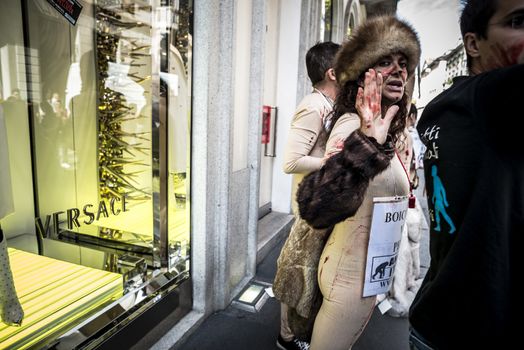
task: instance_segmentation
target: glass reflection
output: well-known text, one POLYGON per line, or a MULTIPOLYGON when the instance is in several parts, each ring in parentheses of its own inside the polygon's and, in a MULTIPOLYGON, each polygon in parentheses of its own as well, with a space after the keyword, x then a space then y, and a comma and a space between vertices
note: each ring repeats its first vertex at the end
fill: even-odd
POLYGON ((168 50, 168 72, 161 75, 161 79, 168 85, 168 165, 169 173, 168 196, 168 207, 169 213, 168 220, 169 260, 169 269, 179 274, 189 272, 190 222, 190 145, 191 123, 191 64, 192 42, 192 9, 190 1, 173 2, 172 13, 175 20, 171 29, 168 50))

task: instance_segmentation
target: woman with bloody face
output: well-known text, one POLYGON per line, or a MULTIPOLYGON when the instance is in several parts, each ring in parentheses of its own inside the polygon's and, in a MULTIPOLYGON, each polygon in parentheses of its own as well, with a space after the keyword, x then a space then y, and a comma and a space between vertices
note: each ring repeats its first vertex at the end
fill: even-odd
POLYGON ((405 89, 407 79, 412 75, 419 61, 420 47, 417 35, 410 25, 392 16, 381 16, 369 20, 356 29, 338 53, 335 71, 341 89, 335 102, 333 126, 326 147, 326 153, 332 155, 321 169, 307 176, 300 185, 297 198, 301 216, 314 228, 334 227, 320 258, 318 279, 323 301, 315 322, 311 344, 312 350, 350 349, 358 338, 369 320, 376 302, 376 295, 363 297, 367 252, 375 197, 406 197, 410 191, 410 183, 405 170, 394 149, 403 142, 402 136, 405 128, 408 99, 405 89))

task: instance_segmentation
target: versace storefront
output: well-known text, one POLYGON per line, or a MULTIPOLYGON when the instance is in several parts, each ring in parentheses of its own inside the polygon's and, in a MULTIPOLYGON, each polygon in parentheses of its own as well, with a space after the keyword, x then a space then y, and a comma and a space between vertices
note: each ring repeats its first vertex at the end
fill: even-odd
POLYGON ((192 0, 2 0, 0 17, 0 349, 52 348, 61 349, 110 347, 128 348, 156 324, 173 312, 180 318, 191 309, 190 246, 190 157, 192 34, 192 0))

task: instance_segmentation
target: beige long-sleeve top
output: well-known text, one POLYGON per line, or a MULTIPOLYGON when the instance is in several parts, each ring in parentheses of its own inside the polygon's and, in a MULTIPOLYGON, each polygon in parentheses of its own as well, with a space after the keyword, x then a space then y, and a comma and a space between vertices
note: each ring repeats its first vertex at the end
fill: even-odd
POLYGON ((325 127, 326 118, 330 117, 332 110, 332 105, 330 101, 316 89, 314 92, 304 97, 298 106, 293 117, 285 151, 283 169, 285 173, 293 174, 292 193, 292 208, 294 213, 298 213, 296 202, 296 192, 298 185, 302 180, 304 176, 313 171, 320 169, 326 148, 327 133, 325 127))

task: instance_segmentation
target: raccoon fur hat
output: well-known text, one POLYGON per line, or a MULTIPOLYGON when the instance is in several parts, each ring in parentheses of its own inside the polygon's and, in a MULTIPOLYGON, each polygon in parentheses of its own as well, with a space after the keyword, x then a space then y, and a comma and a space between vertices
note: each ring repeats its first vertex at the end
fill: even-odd
POLYGON ((407 23, 393 16, 388 15, 375 17, 366 21, 356 28, 350 36, 343 44, 336 57, 335 72, 339 85, 342 86, 348 81, 356 81, 362 73, 376 64, 379 60, 385 56, 396 53, 401 53, 405 55, 407 59, 407 65, 408 77, 413 74, 419 62, 421 51, 418 36, 414 29, 407 23))

